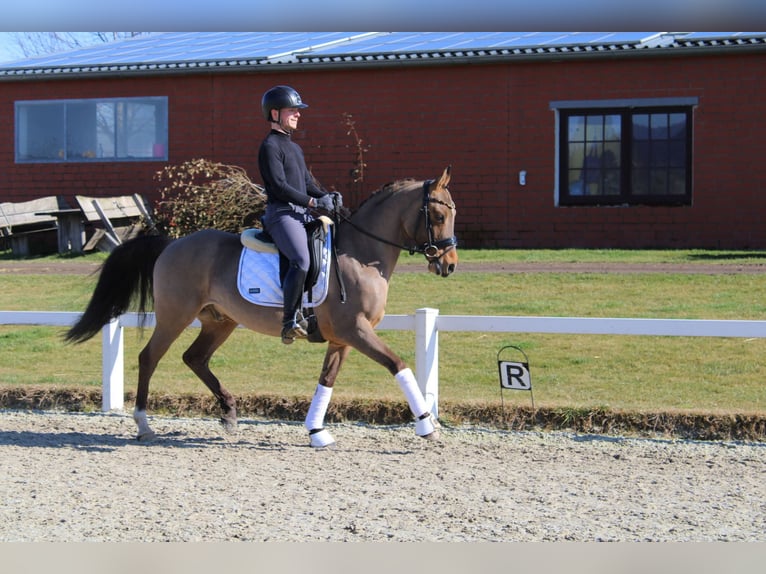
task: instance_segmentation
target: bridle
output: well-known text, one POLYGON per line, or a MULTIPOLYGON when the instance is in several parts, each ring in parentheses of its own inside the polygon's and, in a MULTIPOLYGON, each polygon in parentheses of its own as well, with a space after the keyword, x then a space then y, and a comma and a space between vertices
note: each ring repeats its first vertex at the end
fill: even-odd
POLYGON ((423 188, 423 203, 421 211, 425 219, 425 225, 428 236, 428 241, 421 246, 409 249, 410 255, 417 253, 421 253, 431 262, 440 258, 448 251, 457 246, 458 241, 456 235, 437 241, 433 241, 433 227, 430 216, 429 203, 434 203, 446 206, 452 211, 456 213, 456 205, 452 202, 448 203, 432 197, 431 198, 429 189, 434 179, 424 181, 423 188), (438 255, 440 250, 442 255, 438 255))
POLYGON ((420 212, 425 221, 425 227, 427 234, 427 241, 420 245, 405 246, 378 236, 355 224, 352 220, 347 217, 342 218, 359 232, 380 242, 408 251, 410 255, 417 253, 424 255, 429 263, 436 261, 445 255, 448 251, 457 246, 458 240, 456 236, 434 241, 433 236, 433 224, 430 217, 429 204, 434 203, 446 206, 452 211, 456 212, 456 205, 452 202, 448 203, 430 196, 430 187, 436 180, 430 179, 423 182, 423 200, 420 212))
MULTIPOLYGON (((410 255, 417 253, 424 254, 429 264, 436 262, 450 250, 457 246, 458 241, 456 236, 436 241, 433 240, 433 226, 428 208, 430 203, 436 203, 447 207, 455 213, 457 208, 453 202, 448 203, 430 196, 430 186, 436 180, 430 179, 423 182, 423 201, 420 213, 424 218, 428 241, 421 245, 406 246, 393 242, 374 234, 359 226, 348 217, 342 214, 336 204, 333 213, 336 222, 340 219, 346 222, 359 232, 380 242, 405 250, 409 251, 410 255)), ((347 299, 345 285, 339 267, 335 264, 336 275, 340 288, 340 302, 345 304, 347 299)), ((333 241, 334 254, 337 260, 337 241, 333 241)))

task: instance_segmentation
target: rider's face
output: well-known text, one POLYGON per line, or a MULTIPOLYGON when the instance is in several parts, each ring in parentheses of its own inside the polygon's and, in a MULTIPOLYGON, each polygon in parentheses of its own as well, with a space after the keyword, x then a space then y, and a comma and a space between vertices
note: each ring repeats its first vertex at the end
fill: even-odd
POLYGON ((292 131, 297 129, 298 121, 300 117, 300 110, 297 108, 284 108, 279 111, 280 127, 287 131, 292 131))

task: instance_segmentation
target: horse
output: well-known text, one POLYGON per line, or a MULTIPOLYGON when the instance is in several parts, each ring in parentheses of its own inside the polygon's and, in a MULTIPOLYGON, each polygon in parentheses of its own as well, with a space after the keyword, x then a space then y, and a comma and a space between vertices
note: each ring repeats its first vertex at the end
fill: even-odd
MULTIPOLYGON (((458 262, 457 241, 454 232, 456 210, 448 186, 452 173, 449 165, 438 178, 426 180, 402 179, 384 185, 363 201, 354 212, 335 210, 334 253, 331 264, 336 267, 325 298, 314 310, 317 330, 328 344, 322 368, 304 423, 311 447, 322 448, 334 445, 335 439, 323 425, 336 377, 352 348, 386 368, 399 384, 414 418, 416 435, 428 439, 438 439, 440 426, 430 409, 409 366, 375 333, 375 327, 384 317, 389 283, 402 250, 424 255, 429 273, 446 278, 455 271, 458 262)), ((137 440, 146 442, 156 436, 148 422, 146 407, 151 376, 169 347, 196 318, 202 324, 199 334, 182 356, 184 362, 215 396, 222 411, 221 421, 227 431, 237 430, 236 400, 208 367, 213 354, 239 325, 266 335, 280 337, 283 309, 254 304, 245 300, 236 289, 238 266, 243 247, 237 234, 207 228, 176 239, 161 235, 140 235, 117 246, 103 262, 96 285, 84 312, 63 336, 67 343, 82 343, 97 334, 104 325, 136 305, 143 318, 153 306, 156 326, 138 358, 139 371, 133 417, 138 429, 137 440)))

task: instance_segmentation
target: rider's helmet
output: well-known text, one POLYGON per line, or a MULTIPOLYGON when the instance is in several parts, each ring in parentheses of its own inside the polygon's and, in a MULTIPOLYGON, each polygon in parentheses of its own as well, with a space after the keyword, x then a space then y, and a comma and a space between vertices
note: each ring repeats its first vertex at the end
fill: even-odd
POLYGON ((300 96, 296 90, 288 86, 280 85, 272 88, 265 92, 262 98, 262 110, 266 121, 272 121, 270 112, 274 109, 279 110, 285 108, 308 108, 307 104, 303 103, 300 96))

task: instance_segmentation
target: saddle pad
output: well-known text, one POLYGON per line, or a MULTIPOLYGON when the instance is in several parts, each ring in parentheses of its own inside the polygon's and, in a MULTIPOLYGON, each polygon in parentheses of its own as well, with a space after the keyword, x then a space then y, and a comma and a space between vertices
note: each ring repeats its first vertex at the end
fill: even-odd
MULTIPOLYGON (((279 307, 283 306, 283 293, 279 276, 279 254, 259 252, 243 247, 241 253, 237 280, 237 284, 240 295, 249 302, 262 306, 279 307)), ((313 288, 311 300, 309 303, 307 293, 304 293, 302 307, 308 308, 320 305, 326 297, 329 286, 332 233, 327 233, 327 239, 321 253, 320 268, 316 283, 313 288)))

